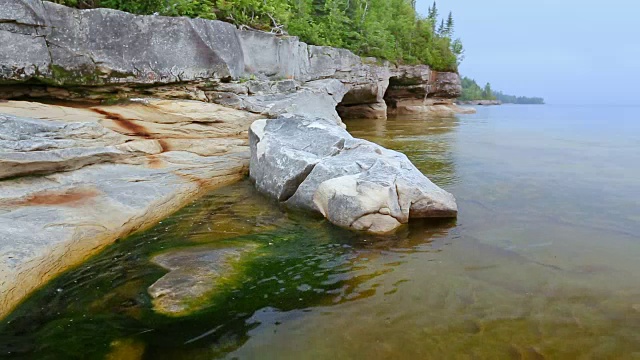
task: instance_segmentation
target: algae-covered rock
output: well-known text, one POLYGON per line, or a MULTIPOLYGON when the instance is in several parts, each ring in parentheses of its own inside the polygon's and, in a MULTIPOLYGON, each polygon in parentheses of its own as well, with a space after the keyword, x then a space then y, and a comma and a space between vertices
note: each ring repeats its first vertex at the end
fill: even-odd
POLYGON ((156 264, 170 271, 149 287, 148 291, 153 299, 154 310, 169 315, 181 315, 198 310, 206 306, 206 299, 225 283, 229 281, 236 273, 234 267, 241 260, 242 256, 255 249, 256 245, 248 244, 243 246, 228 248, 197 247, 168 252, 156 256, 151 260, 156 264))
POLYGON ((118 339, 111 342, 110 347, 110 351, 105 357, 106 360, 138 360, 143 359, 145 350, 145 345, 143 342, 137 341, 133 339, 118 339))

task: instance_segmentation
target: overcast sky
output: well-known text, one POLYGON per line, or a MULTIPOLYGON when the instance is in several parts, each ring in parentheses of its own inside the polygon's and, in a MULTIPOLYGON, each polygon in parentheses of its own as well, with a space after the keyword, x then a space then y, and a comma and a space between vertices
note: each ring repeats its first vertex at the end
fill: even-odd
MULTIPOLYGON (((441 15, 445 16, 452 10, 456 21, 455 36, 461 38, 466 49, 466 57, 460 68, 461 75, 473 78, 482 86, 489 81, 492 87, 510 94, 545 97, 547 103, 562 104, 609 104, 640 103, 640 1, 636 0, 457 0, 438 0, 437 4, 441 15)), ((417 10, 424 16, 433 0, 417 0, 417 10)))

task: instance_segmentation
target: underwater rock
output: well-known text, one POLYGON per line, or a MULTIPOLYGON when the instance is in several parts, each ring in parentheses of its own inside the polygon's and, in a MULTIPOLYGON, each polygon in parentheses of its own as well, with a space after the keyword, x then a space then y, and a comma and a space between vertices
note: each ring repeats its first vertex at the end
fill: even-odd
POLYGON ((249 132, 251 153, 250 176, 260 191, 273 197, 288 207, 304 209, 320 213, 333 223, 342 227, 374 233, 387 233, 408 222, 410 218, 441 217, 456 217, 457 207, 454 197, 434 184, 413 165, 404 154, 387 149, 365 140, 354 138, 344 129, 332 122, 324 119, 285 115, 273 120, 258 120, 252 124, 249 132))
POLYGON ((156 256, 152 259, 154 263, 170 271, 147 289, 153 300, 154 309, 158 312, 175 316, 199 310, 202 306, 206 306, 203 297, 211 294, 234 274, 234 265, 241 259, 242 255, 256 248, 252 243, 242 247, 226 248, 198 247, 167 252, 156 256))

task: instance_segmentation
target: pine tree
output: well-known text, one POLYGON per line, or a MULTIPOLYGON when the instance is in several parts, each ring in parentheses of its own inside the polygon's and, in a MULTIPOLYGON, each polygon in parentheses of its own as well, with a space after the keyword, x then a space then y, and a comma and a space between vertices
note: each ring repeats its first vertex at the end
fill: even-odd
POLYGON ((435 22, 437 20, 438 14, 437 6, 435 1, 434 1, 432 6, 430 8, 429 6, 428 15, 428 19, 432 20, 435 22))
POLYGON ((444 19, 442 19, 437 31, 437 34, 441 36, 443 36, 445 33, 445 26, 444 19))
POLYGON ((490 83, 486 83, 486 84, 482 93, 482 95, 483 99, 488 100, 493 100, 494 98, 490 83))
POLYGON ((430 22, 432 26, 432 29, 435 33, 437 21, 438 16, 438 12, 435 0, 432 5, 429 9, 427 18, 430 22))
POLYGON ((445 27, 445 32, 446 36, 452 37, 454 30, 454 22, 452 14, 452 12, 450 12, 447 19, 445 27))

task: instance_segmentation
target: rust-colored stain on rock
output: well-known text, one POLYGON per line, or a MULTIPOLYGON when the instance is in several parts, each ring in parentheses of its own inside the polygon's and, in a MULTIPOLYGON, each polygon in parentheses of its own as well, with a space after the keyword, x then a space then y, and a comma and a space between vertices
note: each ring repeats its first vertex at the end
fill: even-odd
POLYGON ((155 155, 150 155, 146 156, 148 162, 147 163, 148 167, 154 169, 160 169, 165 167, 166 165, 164 161, 162 159, 155 155))
POLYGON ((201 188, 209 186, 212 182, 213 179, 206 179, 202 178, 189 174, 187 174, 179 172, 175 172, 173 173, 187 180, 195 183, 201 188))
POLYGON ((48 190, 37 192, 23 198, 7 202, 6 205, 15 206, 45 206, 49 205, 64 206, 76 206, 84 203, 98 195, 98 190, 91 188, 76 188, 63 191, 52 191, 48 190))
POLYGON ((171 150, 171 146, 170 145, 166 140, 160 139, 158 142, 162 150, 162 152, 166 152, 171 150))
POLYGON ((135 123, 133 119, 128 119, 124 117, 119 114, 96 108, 91 108, 91 110, 99 114, 104 115, 108 119, 113 120, 121 127, 129 133, 131 133, 134 135, 146 138, 151 138, 150 134, 146 128, 140 125, 135 123))

